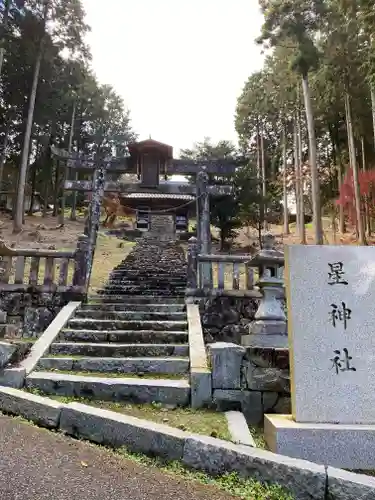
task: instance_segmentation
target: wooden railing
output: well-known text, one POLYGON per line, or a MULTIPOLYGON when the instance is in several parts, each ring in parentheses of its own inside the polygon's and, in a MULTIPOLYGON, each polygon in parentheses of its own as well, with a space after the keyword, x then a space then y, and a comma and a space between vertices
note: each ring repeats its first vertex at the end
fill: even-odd
POLYGON ((31 288, 37 292, 62 292, 74 289, 75 291, 85 293, 87 281, 87 237, 82 235, 78 238, 77 249, 69 251, 62 251, 38 249, 21 249, 9 247, 4 241, 0 240, 0 292, 25 291, 31 288))
POLYGON ((255 268, 250 263, 251 259, 251 255, 230 255, 198 254, 197 238, 193 237, 189 241, 187 257, 187 287, 186 292, 187 296, 214 295, 249 296, 259 296, 259 292, 254 289, 254 280, 259 270, 255 268))
POLYGON ((202 254, 197 256, 198 271, 197 282, 198 288, 204 288, 204 275, 205 273, 204 266, 209 266, 209 274, 213 281, 209 285, 211 289, 226 290, 252 290, 254 285, 254 269, 250 267, 249 262, 251 257, 246 255, 206 255, 202 254))

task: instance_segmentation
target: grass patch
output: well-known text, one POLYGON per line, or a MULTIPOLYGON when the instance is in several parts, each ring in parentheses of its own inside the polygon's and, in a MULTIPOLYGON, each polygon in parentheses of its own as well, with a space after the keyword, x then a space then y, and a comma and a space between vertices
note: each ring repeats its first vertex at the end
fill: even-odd
POLYGON ((121 241, 114 236, 109 236, 99 231, 98 236, 91 277, 89 293, 94 293, 99 289, 103 287, 107 281, 110 273, 113 269, 115 267, 123 261, 130 252, 135 244, 134 242, 121 241))
MULTIPOLYGON (((189 432, 206 435, 230 441, 231 437, 228 428, 225 414, 211 409, 197 409, 176 407, 155 402, 151 404, 131 404, 124 402, 112 402, 92 400, 84 398, 75 398, 53 395, 48 395, 49 398, 56 400, 65 404, 72 402, 78 402, 92 406, 117 412, 158 423, 165 424, 189 432)), ((39 395, 45 395, 39 390, 33 389, 27 391, 39 395)))
POLYGON ((15 343, 34 343, 38 340, 40 340, 37 338, 33 338, 21 337, 19 338, 15 337, 9 338, 5 337, 4 340, 7 341, 11 341, 15 343))
POLYGON ((216 486, 221 490, 240 498, 244 500, 295 500, 294 496, 279 485, 266 485, 250 478, 245 479, 240 477, 237 473, 227 473, 221 476, 214 478, 203 472, 195 471, 189 469, 179 462, 175 461, 166 463, 159 459, 155 458, 150 458, 144 455, 137 454, 130 452, 124 448, 120 448, 119 453, 124 457, 147 467, 156 467, 168 474, 198 482, 202 484, 216 486))
MULTIPOLYGON (((114 236, 107 235, 100 231, 98 235, 91 277, 89 293, 94 293, 105 284, 112 269, 125 259, 133 247, 135 243, 122 241, 114 236)), ((46 258, 41 258, 38 271, 37 284, 42 285, 44 281, 46 262, 46 258)), ((27 257, 24 264, 23 283, 28 285, 29 281, 31 268, 31 258, 27 257)), ((58 282, 61 264, 61 259, 54 259, 54 273, 53 282, 57 284, 58 282)), ((67 277, 67 283, 69 286, 72 282, 74 271, 74 258, 69 261, 67 277)), ((9 284, 14 284, 16 268, 16 258, 13 258, 9 272, 9 284)), ((59 248, 60 251, 68 250, 73 252, 73 249, 59 248)))
POLYGON ((249 429, 254 440, 258 448, 268 450, 268 447, 266 442, 264 438, 264 429, 260 426, 249 426, 249 429))

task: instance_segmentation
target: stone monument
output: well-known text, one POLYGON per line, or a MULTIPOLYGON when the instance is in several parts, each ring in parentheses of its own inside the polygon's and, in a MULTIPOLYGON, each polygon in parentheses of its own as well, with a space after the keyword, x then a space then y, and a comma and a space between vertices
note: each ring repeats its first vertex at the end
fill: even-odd
POLYGON ((252 323, 249 328, 249 334, 242 336, 241 342, 243 346, 258 347, 287 348, 287 323, 282 301, 284 297, 283 286, 283 277, 284 253, 274 249, 275 243, 275 239, 272 234, 268 233, 262 237, 262 249, 250 261, 251 267, 257 268, 259 277, 257 285, 262 294, 262 298, 252 323))
POLYGON ((150 232, 153 236, 157 236, 162 241, 172 241, 176 239, 176 234, 174 216, 170 214, 156 213, 151 214, 150 228, 150 232))
POLYGON ((296 245, 285 248, 285 275, 287 296, 291 375, 292 415, 265 415, 265 438, 272 451, 326 465, 352 469, 375 469, 375 416, 374 387, 375 371, 375 247, 327 246, 310 246, 296 245))

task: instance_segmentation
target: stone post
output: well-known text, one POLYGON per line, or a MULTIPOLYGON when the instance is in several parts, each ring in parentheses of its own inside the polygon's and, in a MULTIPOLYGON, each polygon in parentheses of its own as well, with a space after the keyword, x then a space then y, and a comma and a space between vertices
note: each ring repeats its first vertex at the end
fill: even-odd
POLYGON ((201 193, 201 183, 200 172, 199 172, 196 177, 196 223, 197 245, 197 250, 199 254, 201 251, 202 238, 201 231, 202 204, 201 193))
MULTIPOLYGON (((201 212, 199 217, 200 221, 200 242, 198 239, 199 247, 199 253, 209 254, 211 250, 210 212, 210 208, 208 188, 208 175, 204 167, 198 174, 197 179, 197 184, 200 188, 196 190, 199 191, 201 212)), ((213 283, 212 276, 212 264, 208 262, 201 265, 201 276, 200 274, 201 282, 200 280, 201 286, 211 288, 213 283)))
POLYGON ((197 261, 198 251, 198 247, 197 238, 191 237, 188 242, 187 266, 187 289, 191 290, 195 290, 198 288, 197 275, 198 259, 197 261))
POLYGON ((83 234, 79 236, 75 255, 75 259, 73 279, 73 286, 86 287, 88 284, 87 280, 88 272, 88 265, 90 256, 89 254, 90 250, 89 245, 89 240, 88 236, 83 234))
POLYGON ((287 348, 288 344, 286 316, 283 305, 280 299, 284 297, 283 290, 283 282, 282 271, 284 264, 284 257, 283 253, 273 249, 274 239, 272 235, 267 234, 263 238, 263 249, 250 261, 250 265, 258 268, 260 278, 257 284, 262 294, 257 312, 252 323, 249 328, 249 335, 242 336, 242 345, 256 347, 264 347, 287 348))
POLYGON ((89 215, 85 229, 85 234, 87 234, 89 241, 89 257, 87 271, 87 288, 89 284, 95 251, 98 231, 99 230, 101 209, 101 204, 104 193, 105 177, 105 169, 103 164, 100 164, 98 168, 95 171, 93 181, 92 197, 89 215))

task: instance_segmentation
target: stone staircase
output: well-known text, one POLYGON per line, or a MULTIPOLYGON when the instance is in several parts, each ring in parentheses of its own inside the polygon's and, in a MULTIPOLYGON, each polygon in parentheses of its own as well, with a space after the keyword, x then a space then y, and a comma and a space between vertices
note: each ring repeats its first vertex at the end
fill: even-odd
POLYGON ((75 313, 50 349, 49 353, 40 360, 36 370, 27 377, 26 386, 51 394, 115 401, 125 400, 137 403, 157 402, 185 406, 190 402, 188 328, 184 295, 186 283, 186 266, 183 250, 175 243, 158 241, 145 237, 135 247, 125 260, 113 270, 106 285, 75 313))

